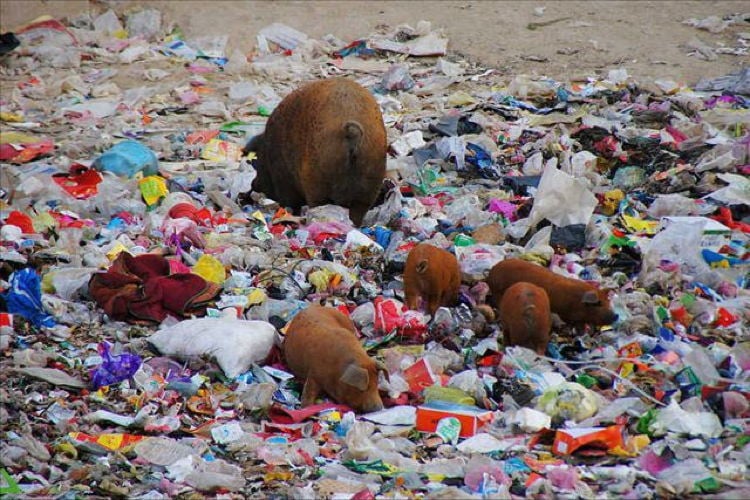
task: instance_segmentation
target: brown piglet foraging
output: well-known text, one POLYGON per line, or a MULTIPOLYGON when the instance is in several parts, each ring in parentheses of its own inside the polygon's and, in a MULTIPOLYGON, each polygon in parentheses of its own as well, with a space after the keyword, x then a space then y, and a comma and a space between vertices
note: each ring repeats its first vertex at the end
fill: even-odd
POLYGON ((252 138, 244 148, 243 153, 256 152, 257 158, 254 163, 258 174, 252 185, 252 191, 260 192, 284 206, 297 210, 304 205, 311 207, 328 204, 333 204, 349 208, 351 220, 358 226, 379 194, 386 171, 387 137, 380 107, 370 93, 358 83, 345 78, 331 78, 306 84, 285 97, 272 113, 262 134, 252 138))
POLYGON ((545 290, 549 298, 551 311, 559 316, 561 320, 572 326, 578 327, 586 325, 596 326, 609 325, 617 320, 617 316, 611 308, 607 290, 601 289, 587 282, 581 280, 565 277, 539 265, 515 257, 501 261, 493 266, 486 281, 490 287, 495 305, 500 309, 503 295, 510 286, 518 282, 528 282, 536 285, 545 290))
POLYGON ((549 341, 552 321, 551 320, 550 303, 546 292, 542 288, 527 282, 518 282, 509 287, 503 295, 500 304, 500 318, 503 324, 504 340, 505 346, 519 345, 534 350, 537 354, 544 355, 549 341))
POLYGON ((413 311, 419 307, 420 298, 427 302, 427 312, 433 316, 439 307, 454 305, 458 298, 458 294, 461 281, 458 262, 456 258, 451 252, 423 242, 415 246, 409 253, 406 260, 404 272, 404 289, 406 306, 413 311))
POLYGON ((345 404, 357 411, 366 413, 381 410, 383 405, 378 389, 378 372, 385 369, 367 355, 356 336, 356 329, 351 319, 335 308, 312 305, 296 315, 288 327, 283 345, 283 352, 288 367, 295 376, 305 381, 302 396, 302 406, 308 406, 314 403, 322 391, 338 403, 345 404))

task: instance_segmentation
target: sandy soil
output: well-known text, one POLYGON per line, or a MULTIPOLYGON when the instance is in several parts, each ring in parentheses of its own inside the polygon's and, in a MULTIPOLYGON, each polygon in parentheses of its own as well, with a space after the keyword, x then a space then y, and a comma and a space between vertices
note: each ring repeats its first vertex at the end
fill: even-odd
POLYGON ((7 31, 44 13, 61 17, 90 12, 97 15, 109 6, 121 12, 143 5, 153 6, 164 13, 167 22, 176 22, 188 37, 230 34, 229 48, 252 51, 257 31, 273 22, 283 22, 316 38, 329 33, 347 41, 368 35, 382 25, 415 24, 423 19, 444 30, 450 40, 449 49, 484 65, 497 68, 509 75, 523 73, 545 75, 562 80, 605 72, 614 67, 624 67, 636 78, 667 78, 691 85, 702 77, 720 76, 750 62, 749 55, 718 54, 716 60, 708 61, 690 55, 689 45, 695 38, 712 47, 739 47, 738 34, 750 32, 749 24, 733 25, 719 33, 711 33, 682 23, 687 19, 749 12, 748 2, 739 1, 355 1, 210 1, 54 0, 0 0, 0 28, 7 31), (544 7, 541 17, 534 9, 544 7))

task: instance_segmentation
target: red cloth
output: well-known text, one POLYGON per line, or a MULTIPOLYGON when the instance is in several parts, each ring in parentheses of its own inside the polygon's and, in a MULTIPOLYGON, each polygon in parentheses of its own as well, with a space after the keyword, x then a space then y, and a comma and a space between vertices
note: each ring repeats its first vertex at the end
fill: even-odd
POLYGON ((199 209, 186 202, 174 204, 168 213, 169 217, 174 219, 181 218, 187 218, 199 225, 210 226, 212 221, 212 214, 206 207, 199 209))
POLYGON ((121 252, 107 272, 94 274, 89 283, 89 294, 112 319, 140 324, 158 323, 162 321, 170 314, 177 317, 184 317, 191 314, 201 314, 205 309, 206 304, 220 292, 220 286, 206 281, 198 275, 187 273, 170 274, 170 262, 160 255, 146 254, 134 257, 125 252, 121 252))
POLYGON ((35 233, 33 226, 32 219, 27 215, 21 212, 17 211, 12 211, 9 215, 5 221, 5 223, 9 225, 13 225, 18 227, 22 230, 23 234, 31 234, 35 233))
POLYGON ((53 174, 52 179, 67 192, 77 199, 85 199, 97 194, 98 190, 98 184, 102 182, 103 178, 101 174, 94 169, 90 169, 76 163, 70 169, 70 173, 53 174))

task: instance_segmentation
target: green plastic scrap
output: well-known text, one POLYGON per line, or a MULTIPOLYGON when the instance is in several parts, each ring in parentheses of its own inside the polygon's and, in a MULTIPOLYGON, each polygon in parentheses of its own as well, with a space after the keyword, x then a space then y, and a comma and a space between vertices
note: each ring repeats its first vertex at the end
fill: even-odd
POLYGON ((385 336, 381 338, 375 339, 369 339, 363 343, 363 347, 364 347, 366 351, 371 351, 381 346, 386 344, 390 341, 397 336, 397 330, 394 331, 385 336))
POLYGON ((466 247, 471 246, 476 244, 476 240, 471 237, 461 233, 459 233, 454 240, 454 246, 461 247, 466 247))
POLYGON ((344 466, 358 473, 371 473, 380 475, 386 477, 392 477, 401 471, 396 467, 392 465, 384 463, 382 460, 378 460, 367 462, 363 462, 354 460, 351 460, 343 462, 344 466))
POLYGON ((695 294, 689 293, 685 293, 680 297, 680 301, 684 307, 690 307, 696 302, 696 298, 695 294))
POLYGON ((721 488, 721 484, 713 477, 709 477, 698 481, 694 484, 693 493, 710 493, 719 491, 721 488))
POLYGON ((239 121, 232 121, 222 124, 219 129, 221 132, 232 133, 242 133, 244 134, 249 133, 254 135, 262 132, 265 127, 265 121, 255 121, 249 122, 239 121))
POLYGON ((745 447, 749 442, 750 444, 750 435, 742 435, 737 439, 736 443, 736 447, 737 449, 741 449, 745 447))
POLYGON ((649 428, 652 422, 654 421, 658 414, 658 410, 654 409, 650 409, 640 417, 637 423, 636 428, 637 432, 641 434, 653 435, 649 428))
POLYGON ((220 131, 227 132, 234 132, 243 131, 251 124, 248 122, 236 121, 232 121, 223 124, 219 129, 220 131))
POLYGON ((0 497, 7 494, 22 494, 23 492, 17 483, 4 467, 0 471, 0 497))
POLYGON ((589 389, 597 384, 597 379, 587 374, 579 374, 576 378, 576 382, 580 384, 589 389))
POLYGON ((444 192, 455 192, 458 188, 446 185, 445 179, 440 176, 439 168, 424 166, 426 167, 419 168, 417 172, 418 184, 409 183, 412 188, 416 188, 422 195, 429 195, 444 192))
POLYGON ((668 320, 670 316, 668 311, 665 307, 661 306, 658 306, 655 312, 656 316, 660 323, 663 323, 668 320))

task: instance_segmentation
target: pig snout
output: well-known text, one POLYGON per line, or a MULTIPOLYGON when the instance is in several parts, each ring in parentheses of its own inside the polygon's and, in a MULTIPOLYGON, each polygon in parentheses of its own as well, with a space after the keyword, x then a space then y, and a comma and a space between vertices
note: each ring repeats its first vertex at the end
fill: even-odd
POLYGON ((611 325, 617 321, 618 316, 615 312, 608 308, 603 306, 597 306, 595 307, 590 307, 584 308, 583 312, 586 318, 585 322, 597 326, 611 325))
POLYGON ((350 393, 348 397, 342 399, 343 401, 359 413, 369 413, 382 410, 384 406, 376 387, 374 392, 368 391, 357 394, 350 393))
POLYGON ((362 413, 370 413, 379 411, 384 408, 382 401, 379 396, 376 400, 368 401, 367 403, 363 404, 361 409, 362 413))
POLYGON ((584 307, 584 313, 590 318, 588 322, 594 325, 609 325, 617 321, 618 315, 612 310, 607 290, 590 290, 583 294, 581 301, 584 307))
POLYGON ((613 324, 619 319, 617 314, 613 310, 604 309, 599 316, 601 320, 601 324, 606 325, 613 324))

